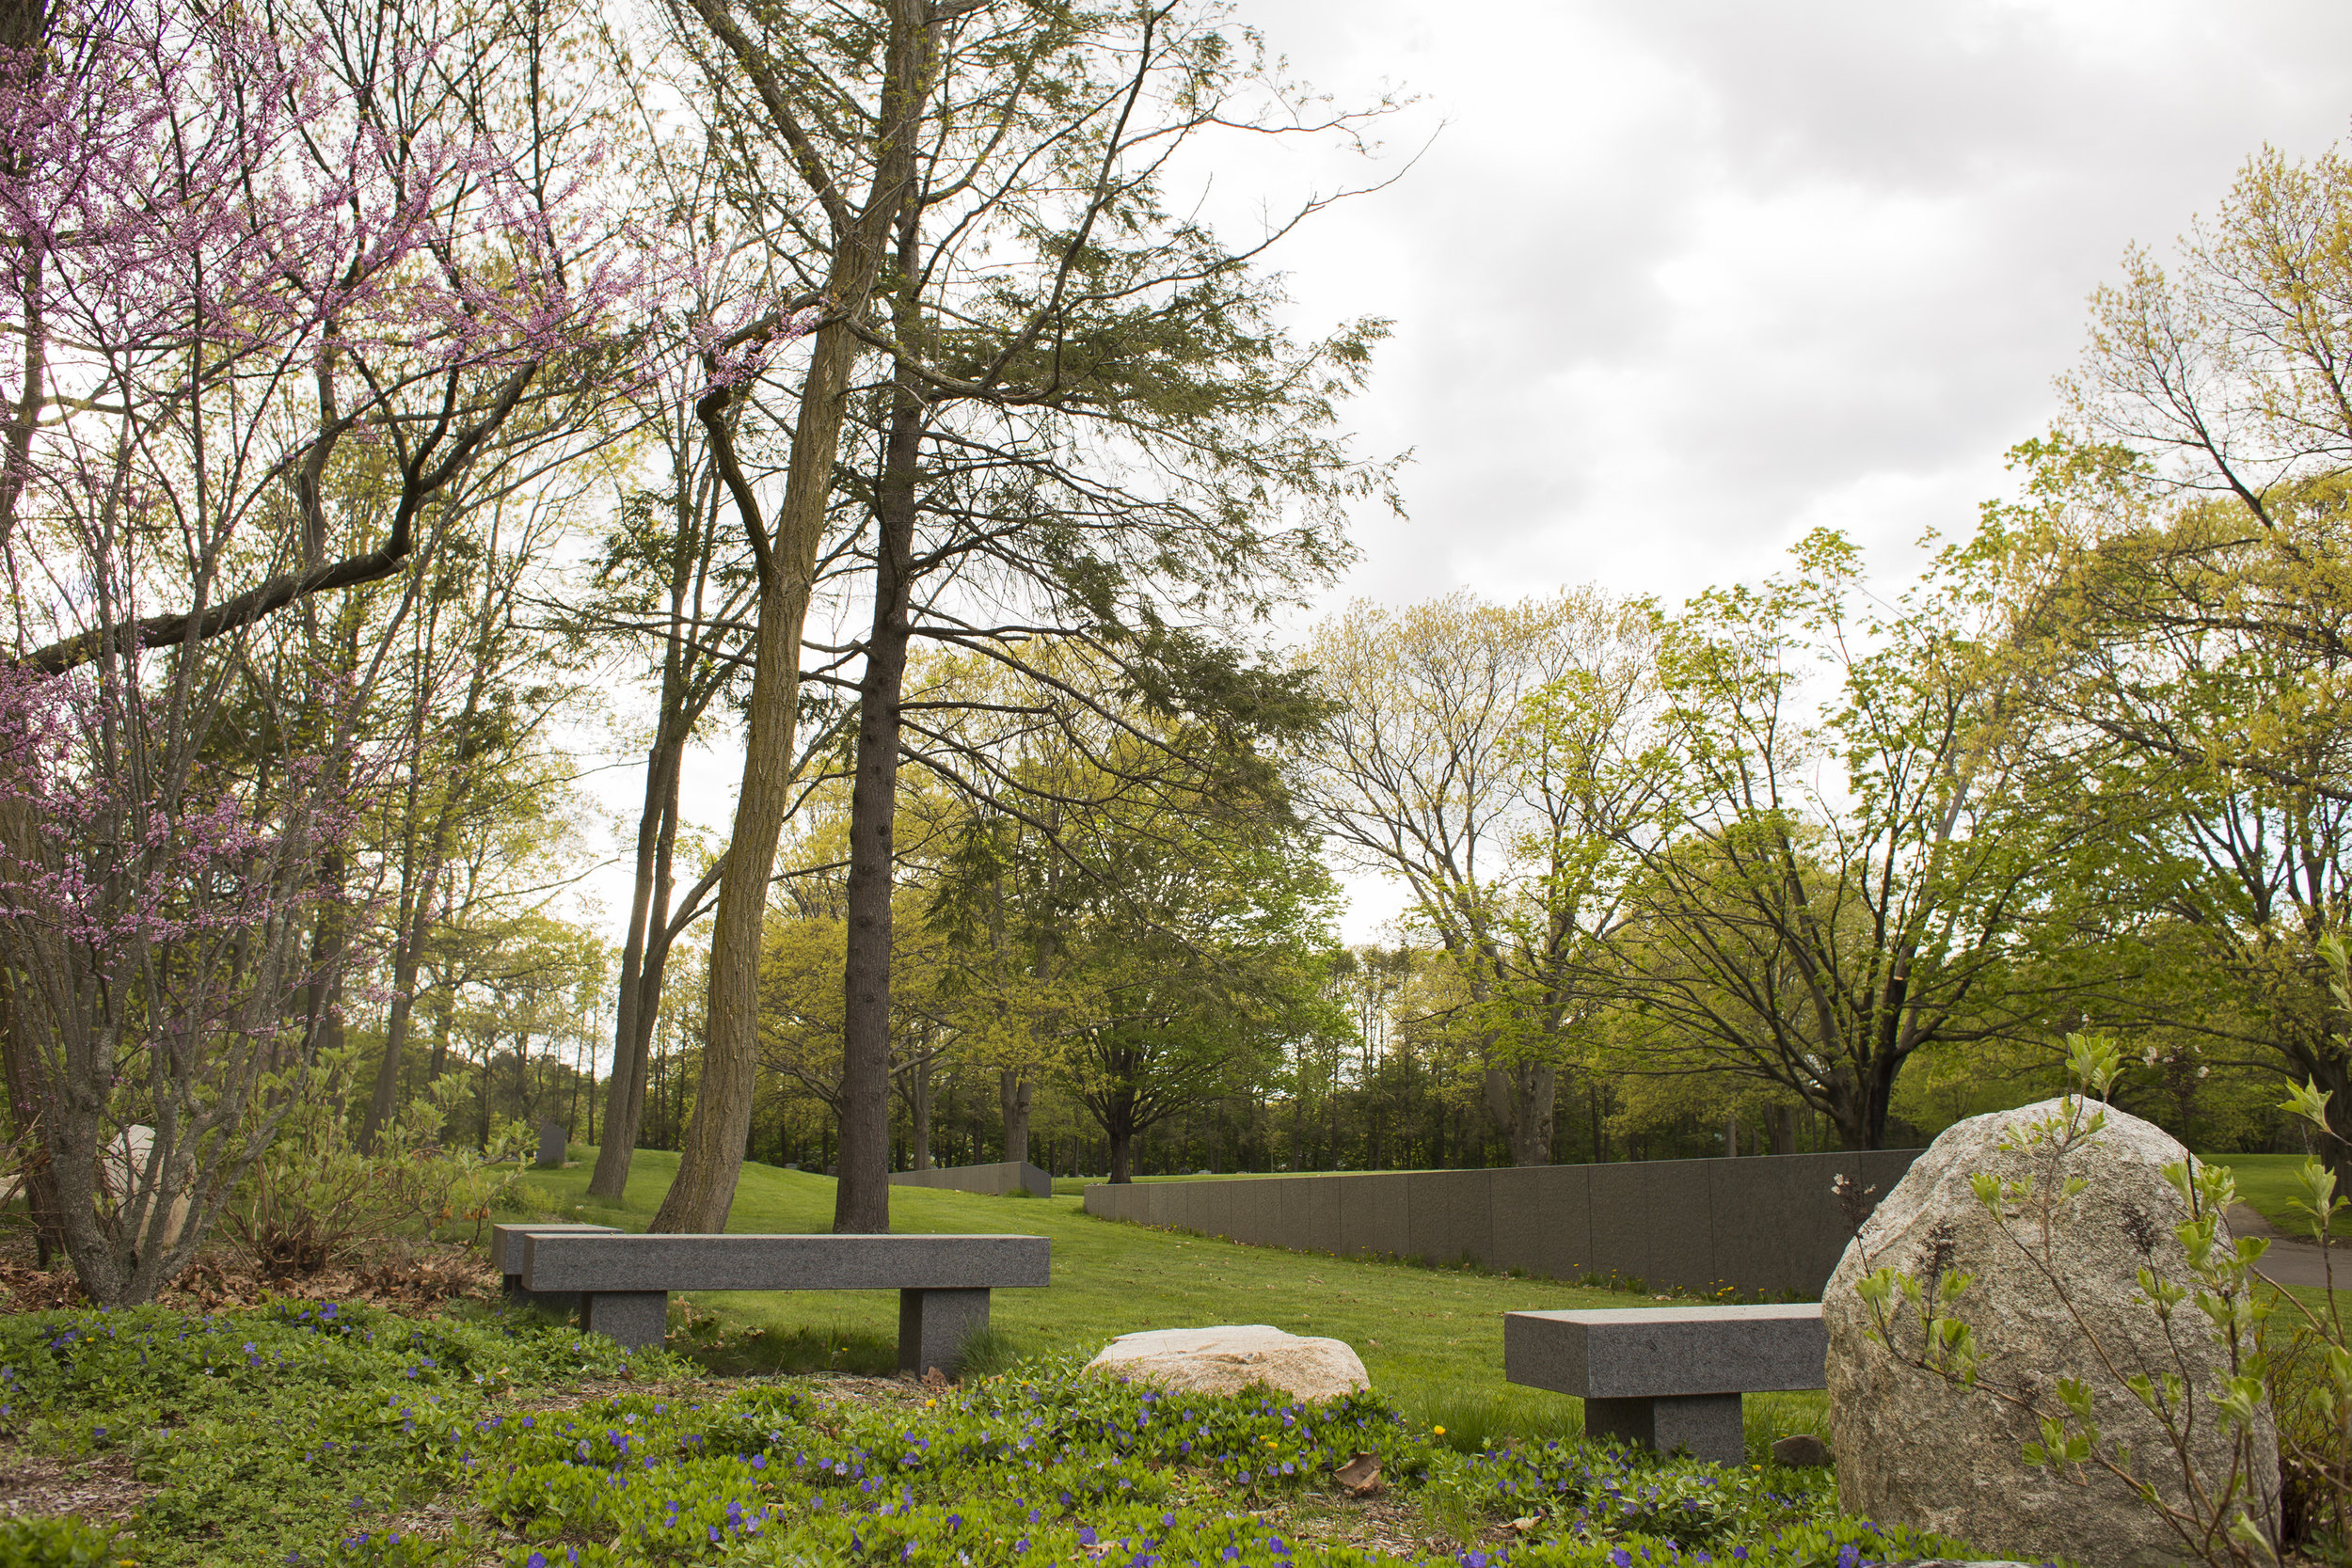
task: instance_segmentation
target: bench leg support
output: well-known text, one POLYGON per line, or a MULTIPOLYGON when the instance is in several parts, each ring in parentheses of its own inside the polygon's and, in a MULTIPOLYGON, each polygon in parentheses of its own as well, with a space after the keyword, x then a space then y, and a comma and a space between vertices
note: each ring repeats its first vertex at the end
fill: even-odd
POLYGON ((560 1291, 533 1292, 524 1289, 520 1274, 510 1274, 502 1275, 502 1297, 510 1305, 531 1307, 561 1317, 568 1316, 580 1306, 579 1292, 560 1291))
POLYGON ((1739 1465, 1745 1457, 1740 1394, 1729 1394, 1642 1398, 1585 1399, 1585 1431, 1591 1439, 1615 1438, 1663 1455, 1682 1449, 1697 1459, 1722 1464, 1739 1465))
POLYGON ((965 1343, 972 1335, 988 1327, 990 1291, 986 1289, 900 1290, 898 1368, 901 1373, 920 1377, 933 1367, 951 1378, 961 1372, 965 1343))
POLYGON ((604 1334, 629 1349, 659 1348, 663 1342, 666 1331, 667 1291, 580 1292, 581 1330, 604 1334))

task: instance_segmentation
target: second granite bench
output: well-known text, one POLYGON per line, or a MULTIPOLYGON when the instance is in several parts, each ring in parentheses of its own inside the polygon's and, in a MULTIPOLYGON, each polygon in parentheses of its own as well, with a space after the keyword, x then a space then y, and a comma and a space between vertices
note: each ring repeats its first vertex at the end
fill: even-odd
POLYGON ((959 1370, 966 1339, 987 1326, 993 1288, 1042 1288, 1050 1283, 1050 1241, 1043 1237, 1012 1235, 828 1234, 584 1234, 522 1229, 520 1286, 533 1298, 572 1295, 579 1300, 582 1326, 634 1348, 660 1344, 664 1337, 668 1294, 673 1291, 897 1289, 899 1292, 898 1367, 917 1376, 933 1368, 951 1375, 959 1370))
POLYGON ((1819 1389, 1825 1384, 1826 1334, 1819 1303, 1505 1313, 1504 1369, 1509 1381, 1582 1398, 1587 1435, 1597 1439, 1613 1436, 1664 1454, 1679 1448, 1701 1459, 1734 1465, 1744 1459, 1742 1393, 1819 1389))
POLYGON ((580 1306, 575 1294, 534 1295, 522 1286, 522 1236, 531 1233, 562 1234, 620 1234, 616 1227, 587 1224, 559 1223, 537 1224, 497 1224, 490 1227, 489 1256, 492 1267, 502 1275, 502 1292, 507 1301, 564 1314, 580 1306))

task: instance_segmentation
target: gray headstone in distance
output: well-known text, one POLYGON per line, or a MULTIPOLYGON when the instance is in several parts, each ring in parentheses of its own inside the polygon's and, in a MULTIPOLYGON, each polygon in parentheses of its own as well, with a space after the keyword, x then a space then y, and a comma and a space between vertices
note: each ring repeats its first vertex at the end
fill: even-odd
POLYGON ((539 1132, 539 1145, 536 1164, 542 1166, 560 1166, 564 1164, 567 1148, 567 1131, 550 1118, 542 1122, 539 1132))

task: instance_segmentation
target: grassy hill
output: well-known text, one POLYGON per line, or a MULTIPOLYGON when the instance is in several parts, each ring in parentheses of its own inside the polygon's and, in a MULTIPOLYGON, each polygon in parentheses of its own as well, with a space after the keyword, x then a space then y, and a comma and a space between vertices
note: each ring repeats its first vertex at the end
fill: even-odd
MULTIPOLYGON (((1551 1436, 1581 1429, 1579 1402, 1502 1382, 1502 1317, 1506 1310, 1634 1306, 1649 1299, 1537 1280, 1346 1259, 1185 1236, 1087 1216, 1076 1197, 1014 1198, 902 1187, 893 1190, 893 1229, 902 1232, 1033 1233, 1053 1240, 1054 1283, 1049 1289, 997 1291, 993 1306, 996 1357, 1023 1357, 1056 1353, 1089 1354, 1117 1334, 1145 1329, 1249 1323, 1346 1340, 1363 1359, 1376 1388, 1467 1444, 1496 1431, 1551 1436)), ((754 1329, 772 1363, 884 1372, 893 1367, 898 1299, 892 1291, 697 1294, 693 1305, 719 1317, 724 1336, 739 1344, 754 1329)), ((824 1176, 747 1163, 728 1227, 733 1231, 815 1232, 830 1229, 835 1182, 824 1176)), ((613 1210, 585 1198, 595 1151, 575 1149, 576 1164, 531 1173, 555 1216, 643 1229, 676 1170, 675 1154, 640 1150, 623 1205, 613 1210)), ((1749 1432, 1752 1447, 1786 1431, 1820 1431, 1824 1403, 1817 1394, 1751 1397, 1749 1432)))

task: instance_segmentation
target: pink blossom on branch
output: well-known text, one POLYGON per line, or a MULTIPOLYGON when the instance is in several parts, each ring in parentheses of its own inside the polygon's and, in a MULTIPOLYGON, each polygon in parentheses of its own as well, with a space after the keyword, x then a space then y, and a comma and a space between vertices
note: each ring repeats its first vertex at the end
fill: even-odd
MULTIPOLYGON (((14 590, 13 657, 0 660, 0 940, 11 983, 10 1067, 21 1115, 37 1119, 68 1252, 94 1299, 141 1301, 178 1272, 305 1082, 314 1043, 294 999, 341 958, 315 938, 348 899, 336 872, 358 804, 400 759, 360 738, 370 659, 268 683, 256 706, 230 707, 232 685, 299 656, 268 617, 312 595, 389 578, 459 518, 438 504, 471 467, 607 438, 591 428, 645 368, 632 334, 660 300, 664 269, 606 201, 593 136, 551 143, 537 114, 489 115, 516 102, 495 40, 417 32, 432 3, 322 8, 338 26, 377 29, 361 40, 294 28, 262 7, 198 11, 168 0, 70 0, 48 12, 42 45, 0 56, 0 322, 22 351, 0 369, 0 561, 14 590), (103 1151, 134 1118, 156 1129, 144 1166, 121 1193, 103 1174, 103 1151)), ((388 648, 406 602, 395 595, 369 634, 388 648)))

